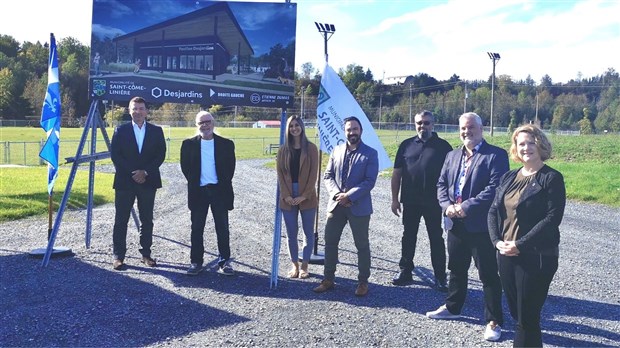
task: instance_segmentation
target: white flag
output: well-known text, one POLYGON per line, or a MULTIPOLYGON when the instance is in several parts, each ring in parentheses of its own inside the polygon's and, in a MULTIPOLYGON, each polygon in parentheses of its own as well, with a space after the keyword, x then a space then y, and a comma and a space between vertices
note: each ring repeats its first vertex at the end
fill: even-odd
POLYGON ((351 94, 338 75, 327 63, 322 76, 318 99, 317 112, 317 120, 319 132, 320 144, 320 149, 324 152, 331 153, 335 146, 346 142, 343 120, 348 117, 353 116, 357 117, 360 121, 363 130, 362 135, 362 141, 367 145, 373 148, 378 152, 379 162, 379 171, 392 167, 392 163, 370 122, 360 106, 351 94))

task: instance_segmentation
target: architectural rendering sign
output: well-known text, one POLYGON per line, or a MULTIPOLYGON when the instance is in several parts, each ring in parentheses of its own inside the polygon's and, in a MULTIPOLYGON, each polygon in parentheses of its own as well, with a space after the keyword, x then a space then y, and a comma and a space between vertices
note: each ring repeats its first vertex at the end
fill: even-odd
POLYGON ((187 103, 281 107, 289 107, 293 105, 294 83, 296 16, 296 3, 285 3, 165 0, 151 1, 142 0, 106 1, 94 0, 93 7, 91 49, 90 94, 95 99, 127 101, 137 95, 152 103, 187 103))

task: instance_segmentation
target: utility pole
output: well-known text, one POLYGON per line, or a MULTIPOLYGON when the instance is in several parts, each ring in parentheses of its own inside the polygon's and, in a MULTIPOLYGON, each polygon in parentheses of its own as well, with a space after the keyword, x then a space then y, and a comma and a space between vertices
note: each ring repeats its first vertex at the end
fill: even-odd
POLYGON ((383 94, 381 91, 380 97, 379 114, 379 131, 381 128, 382 112, 382 94, 383 94))
POLYGON ((493 62, 492 84, 491 97, 491 102, 490 123, 490 135, 493 136, 494 132, 493 120, 494 116, 493 114, 494 104, 494 93, 495 75, 495 71, 496 63, 500 58, 500 54, 498 53, 487 52, 489 57, 493 62))
POLYGON ((409 124, 407 128, 411 127, 412 121, 412 83, 409 83, 409 124))
POLYGON ((467 103, 468 95, 467 86, 467 82, 465 82, 464 97, 464 106, 463 113, 466 113, 467 111, 467 103))
POLYGON ((305 89, 302 85, 301 87, 301 114, 300 116, 303 121, 304 118, 304 101, 305 89))

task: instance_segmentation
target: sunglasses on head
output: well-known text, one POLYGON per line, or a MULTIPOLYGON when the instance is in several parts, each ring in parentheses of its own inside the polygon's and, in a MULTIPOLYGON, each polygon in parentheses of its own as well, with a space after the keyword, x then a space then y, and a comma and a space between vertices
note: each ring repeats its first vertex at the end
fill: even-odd
POLYGON ((419 122, 414 122, 418 125, 423 125, 427 126, 431 124, 431 122, 429 121, 417 121, 419 122))

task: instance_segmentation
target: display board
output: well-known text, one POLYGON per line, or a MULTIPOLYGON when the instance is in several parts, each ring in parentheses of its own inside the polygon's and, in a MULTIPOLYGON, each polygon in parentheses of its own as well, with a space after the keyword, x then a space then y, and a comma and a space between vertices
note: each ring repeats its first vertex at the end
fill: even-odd
POLYGON ((127 101, 136 96, 144 97, 148 102, 163 103, 197 103, 203 105, 237 105, 242 106, 291 107, 294 100, 294 82, 296 19, 296 3, 160 0, 156 1, 136 0, 118 1, 94 1, 93 6, 89 92, 93 99, 127 101))

